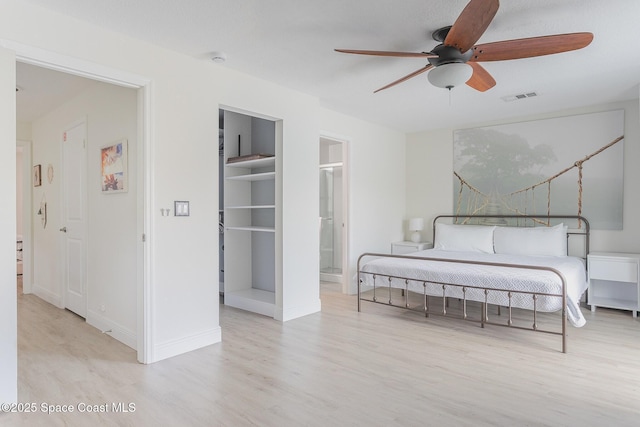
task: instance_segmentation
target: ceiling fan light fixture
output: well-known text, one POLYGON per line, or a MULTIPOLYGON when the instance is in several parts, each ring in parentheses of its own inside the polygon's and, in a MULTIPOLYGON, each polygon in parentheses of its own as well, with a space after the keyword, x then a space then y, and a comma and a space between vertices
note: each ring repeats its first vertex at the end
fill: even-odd
POLYGON ((473 73, 473 69, 468 63, 449 63, 447 64, 443 64, 436 67, 429 72, 427 77, 430 83, 437 87, 449 89, 450 90, 455 87, 465 83, 470 79, 473 73))

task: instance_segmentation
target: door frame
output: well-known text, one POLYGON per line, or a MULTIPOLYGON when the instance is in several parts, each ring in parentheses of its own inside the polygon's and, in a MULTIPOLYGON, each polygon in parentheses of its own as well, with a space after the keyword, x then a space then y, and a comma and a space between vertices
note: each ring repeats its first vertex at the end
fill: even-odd
POLYGON ((32 142, 24 140, 17 140, 16 145, 22 149, 22 182, 23 187, 22 191, 23 195, 22 200, 22 222, 23 226, 22 233, 23 238, 22 251, 23 258, 22 263, 23 294, 27 294, 32 293, 32 232, 32 184, 31 180, 32 148, 32 142))
MULTIPOLYGON (((139 242, 136 279, 137 289, 137 358, 140 363, 152 363, 153 336, 152 309, 150 283, 150 273, 152 269, 152 260, 148 250, 151 246, 149 232, 151 221, 151 189, 150 185, 152 149, 152 125, 151 80, 143 76, 84 60, 4 39, 0 39, 0 46, 14 52, 16 61, 129 88, 138 90, 138 138, 141 142, 138 146, 138 161, 136 166, 139 198, 137 213, 137 233, 140 238, 139 242)), ((29 262, 32 266, 33 253, 29 253, 29 262)), ((30 222, 24 226, 32 227, 32 220, 30 215, 30 222)))
POLYGON ((349 294, 349 278, 352 276, 349 261, 350 257, 349 250, 349 221, 350 217, 349 212, 350 191, 349 168, 350 138, 325 132, 321 132, 319 136, 319 140, 326 139, 341 143, 342 151, 342 177, 343 181, 342 185, 343 189, 342 196, 343 216, 342 239, 342 273, 340 281, 343 294, 349 294))

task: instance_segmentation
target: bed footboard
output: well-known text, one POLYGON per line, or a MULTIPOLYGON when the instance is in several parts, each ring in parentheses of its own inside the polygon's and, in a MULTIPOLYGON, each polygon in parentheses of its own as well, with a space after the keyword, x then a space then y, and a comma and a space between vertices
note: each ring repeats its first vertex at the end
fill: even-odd
POLYGON ((365 301, 423 312, 426 317, 433 315, 455 317, 464 320, 479 322, 483 329, 486 324, 560 335, 562 339, 562 352, 567 353, 567 281, 561 272, 551 267, 474 261, 373 253, 364 253, 358 258, 357 269, 357 297, 358 311, 361 312, 361 302, 365 301), (560 292, 545 292, 516 289, 497 288, 490 285, 480 286, 476 284, 452 283, 439 280, 427 280, 421 278, 364 271, 362 266, 373 258, 392 258, 429 261, 431 263, 453 263, 468 264, 515 269, 536 270, 550 272, 558 277, 562 285, 560 292), (560 331, 540 328, 538 324, 539 298, 558 298, 561 302, 561 324, 560 331), (513 321, 512 311, 515 305, 511 303, 516 299, 530 298, 531 310, 533 319, 530 327, 516 326, 513 321), (507 319, 500 322, 489 319, 488 306, 493 304, 498 293, 503 299, 506 295, 508 303, 504 305, 508 312, 507 319), (422 304, 417 307, 410 307, 409 300, 410 291, 416 293, 416 287, 422 288, 422 304), (482 304, 479 318, 468 315, 467 304, 470 300, 482 304), (461 300, 462 308, 459 313, 452 314, 448 307, 449 299, 461 300), (403 301, 400 305, 393 301, 392 289, 401 289, 403 301), (437 309, 431 308, 430 298, 440 298, 437 309), (362 296, 364 286, 370 287, 371 297, 362 296))

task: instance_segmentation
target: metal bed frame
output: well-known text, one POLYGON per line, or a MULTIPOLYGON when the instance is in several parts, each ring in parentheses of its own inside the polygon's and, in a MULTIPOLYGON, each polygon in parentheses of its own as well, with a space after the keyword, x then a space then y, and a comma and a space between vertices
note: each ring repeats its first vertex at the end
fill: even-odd
MULTIPOLYGON (((567 353, 567 310, 566 281, 563 275, 556 269, 544 266, 537 266, 435 258, 373 253, 363 253, 357 260, 358 312, 361 312, 361 301, 365 301, 423 312, 426 318, 432 315, 447 316, 480 323, 483 329, 486 325, 502 326, 557 335, 562 336, 562 352, 567 353), (370 257, 381 258, 399 258, 449 263, 473 264, 511 268, 548 271, 557 275, 562 283, 562 293, 547 293, 474 286, 457 283, 432 282, 409 277, 402 277, 361 271, 362 261, 370 257), (562 298, 561 331, 539 328, 537 322, 537 299, 542 296, 562 298), (533 324, 529 327, 513 325, 511 298, 516 294, 531 295, 533 303, 533 324), (502 322, 490 321, 488 314, 488 297, 491 292, 508 293, 508 320, 502 322), (467 294, 468 289, 481 289, 484 294, 484 301, 470 300, 482 303, 480 319, 469 317, 467 311, 467 294), (446 295, 447 287, 459 288, 462 292, 462 312, 459 316, 452 315, 447 311, 449 298, 460 299, 446 295), (422 307, 409 307, 409 281, 422 282, 424 290, 422 307), (404 280, 405 286, 402 292, 404 302, 401 306, 392 301, 392 279, 404 280), (369 299, 362 296, 363 274, 367 274, 373 277, 373 297, 369 299), (442 296, 428 295, 427 290, 427 283, 442 286, 442 296), (429 304, 430 297, 442 298, 441 308, 437 310, 430 309, 429 304), (375 291, 381 287, 388 288, 388 300, 381 301, 375 291), (376 286, 376 277, 387 278, 387 286, 376 286)), ((449 219, 456 223, 496 225, 496 222, 515 221, 518 225, 522 222, 527 226, 550 226, 552 221, 571 220, 577 223, 577 228, 568 228, 567 239, 573 235, 582 236, 584 240, 582 257, 586 260, 589 249, 590 225, 586 218, 579 215, 476 215, 470 216, 448 215, 438 215, 433 221, 434 241, 437 220, 449 219)), ((497 316, 501 315, 500 305, 497 316)))

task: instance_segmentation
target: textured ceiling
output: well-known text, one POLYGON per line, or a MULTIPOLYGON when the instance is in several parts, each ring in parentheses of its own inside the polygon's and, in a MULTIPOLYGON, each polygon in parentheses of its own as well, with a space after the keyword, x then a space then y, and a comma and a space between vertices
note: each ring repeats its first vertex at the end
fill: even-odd
POLYGON ((376 94, 372 91, 426 65, 422 58, 381 58, 335 53, 334 48, 381 50, 430 51, 437 43, 430 36, 434 30, 453 23, 468 0, 269 0, 135 0, 24 0, 207 61, 213 51, 224 51, 229 58, 223 66, 245 72, 318 97, 325 107, 407 132, 448 127, 467 127, 477 123, 502 120, 584 106, 638 98, 640 76, 640 0, 504 0, 493 21, 478 43, 572 32, 593 32, 594 40, 586 49, 549 56, 483 64, 498 83, 483 94, 463 85, 450 92, 431 86, 425 74, 376 94), (504 97, 535 91, 539 96, 506 103, 504 97))

